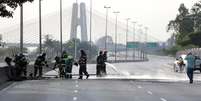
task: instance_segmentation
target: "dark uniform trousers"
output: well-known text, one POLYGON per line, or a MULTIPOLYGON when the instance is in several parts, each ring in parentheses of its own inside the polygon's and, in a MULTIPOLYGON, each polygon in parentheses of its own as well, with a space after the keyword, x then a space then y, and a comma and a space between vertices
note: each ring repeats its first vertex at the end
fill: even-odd
POLYGON ((35 78, 39 70, 39 77, 42 77, 42 66, 40 65, 35 65, 34 68, 34 76, 35 78))
POLYGON ((87 77, 89 75, 86 69, 86 64, 81 64, 79 70, 79 75, 80 77, 78 78, 82 79, 83 75, 83 72, 87 77))

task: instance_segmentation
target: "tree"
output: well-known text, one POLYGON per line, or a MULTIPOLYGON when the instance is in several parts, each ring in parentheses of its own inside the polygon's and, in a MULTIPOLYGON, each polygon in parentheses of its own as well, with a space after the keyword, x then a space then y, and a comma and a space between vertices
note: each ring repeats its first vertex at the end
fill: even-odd
POLYGON ((31 2, 34 0, 0 0, 0 17, 13 17, 13 13, 16 8, 22 4, 26 2, 31 2))
POLYGON ((168 31, 171 30, 175 31, 177 33, 176 36, 176 43, 180 45, 187 45, 182 43, 185 42, 186 42, 186 39, 188 39, 189 33, 194 32, 194 20, 192 16, 193 15, 190 15, 189 11, 185 6, 184 4, 181 4, 178 10, 179 12, 180 13, 176 16, 175 20, 171 20, 168 25, 168 31))
POLYGON ((189 14, 189 10, 186 8, 184 4, 181 4, 178 10, 179 12, 180 13, 176 16, 175 20, 171 20, 168 25, 168 32, 169 30, 173 30, 177 33, 180 34, 184 34, 189 33, 193 31, 193 22, 192 18, 189 14))

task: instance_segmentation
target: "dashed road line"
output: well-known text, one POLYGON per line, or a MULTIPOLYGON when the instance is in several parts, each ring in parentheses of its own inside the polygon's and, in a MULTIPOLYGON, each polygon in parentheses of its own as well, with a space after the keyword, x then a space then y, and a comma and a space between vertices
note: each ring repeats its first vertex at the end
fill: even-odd
POLYGON ((76 84, 75 87, 78 88, 80 86, 76 84))
POLYGON ((164 98, 160 98, 161 101, 168 101, 164 98))
POLYGON ((143 87, 140 85, 138 85, 137 88, 141 89, 143 87))
POLYGON ((73 97, 73 100, 76 101, 77 99, 77 97, 73 97))
POLYGON ((78 90, 74 90, 74 93, 78 93, 78 90))
POLYGON ((150 91, 147 91, 148 94, 152 95, 154 94, 150 91))

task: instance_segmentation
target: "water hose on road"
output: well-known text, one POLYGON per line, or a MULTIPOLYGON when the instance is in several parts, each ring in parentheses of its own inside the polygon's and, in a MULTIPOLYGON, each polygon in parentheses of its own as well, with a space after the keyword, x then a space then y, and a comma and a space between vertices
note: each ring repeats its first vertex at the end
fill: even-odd
POLYGON ((129 76, 131 74, 128 72, 119 71, 113 64, 106 62, 104 63, 109 67, 110 67, 116 72, 120 75, 127 76, 129 76))

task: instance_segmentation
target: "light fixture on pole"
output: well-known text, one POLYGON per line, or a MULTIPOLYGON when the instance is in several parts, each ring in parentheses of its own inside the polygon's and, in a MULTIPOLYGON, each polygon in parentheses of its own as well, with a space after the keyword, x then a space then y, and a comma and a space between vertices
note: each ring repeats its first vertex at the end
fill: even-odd
POLYGON ((128 36, 129 28, 128 30, 129 24, 129 22, 130 18, 127 18, 126 21, 127 25, 126 23, 126 55, 125 59, 127 60, 128 56, 128 36))
POLYGON ((113 12, 116 16, 115 31, 115 63, 117 59, 117 29, 118 25, 117 27, 118 19, 118 14, 121 12, 118 11, 114 11, 116 12, 113 12))
POLYGON ((105 28, 106 26, 105 31, 105 50, 107 50, 107 42, 108 30, 108 10, 112 7, 108 6, 104 6, 104 7, 106 10, 106 24, 105 28))

